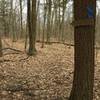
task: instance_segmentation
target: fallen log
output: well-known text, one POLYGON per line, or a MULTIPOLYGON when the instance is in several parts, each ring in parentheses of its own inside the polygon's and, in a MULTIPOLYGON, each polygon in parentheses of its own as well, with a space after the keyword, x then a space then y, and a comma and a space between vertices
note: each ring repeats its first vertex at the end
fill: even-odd
MULTIPOLYGON (((53 41, 54 42, 48 42, 51 44, 64 44, 65 45, 74 47, 75 45, 70 43, 66 43, 53 41)), ((95 49, 100 50, 100 47, 96 46, 95 45, 95 49)), ((42 41, 35 41, 38 43, 42 43, 42 41)), ((45 44, 49 44, 45 41, 44 42, 45 44)))

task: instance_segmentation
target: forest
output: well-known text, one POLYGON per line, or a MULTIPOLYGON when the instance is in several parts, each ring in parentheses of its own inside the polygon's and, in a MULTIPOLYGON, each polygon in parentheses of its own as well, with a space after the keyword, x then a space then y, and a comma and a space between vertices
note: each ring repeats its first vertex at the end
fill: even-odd
POLYGON ((0 0, 0 100, 100 100, 100 1, 98 0, 0 0))

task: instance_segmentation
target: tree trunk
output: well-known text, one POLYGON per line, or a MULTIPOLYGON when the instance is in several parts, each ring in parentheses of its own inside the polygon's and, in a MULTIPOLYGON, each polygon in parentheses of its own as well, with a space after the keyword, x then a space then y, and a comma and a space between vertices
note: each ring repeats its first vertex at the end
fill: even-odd
POLYGON ((40 0, 38 0, 37 9, 37 18, 38 16, 37 21, 38 19, 37 24, 37 40, 40 41, 40 36, 41 34, 40 27, 41 29, 40 24, 41 26, 40 22, 41 24, 40 15, 40 0))
POLYGON ((75 65, 74 76, 73 85, 71 93, 69 100, 93 100, 93 93, 94 77, 94 48, 95 28, 95 24, 96 8, 96 2, 97 1, 93 0, 87 2, 80 0, 75 0, 74 3, 74 16, 75 24, 74 22, 75 28, 74 27, 75 32, 74 36, 75 40, 75 65), (92 10, 93 11, 91 15, 89 15, 88 8, 92 10), (92 22, 88 21, 90 20, 94 22, 92 22), (88 19, 87 20, 87 21, 84 20, 88 19))
MULTIPOLYGON (((44 6, 44 21, 43 25, 44 23, 43 27, 44 25, 43 29, 42 38, 42 43, 41 48, 45 47, 44 46, 44 41, 45 37, 44 33, 45 35, 45 30, 46 18, 47 8, 45 4, 44 6)), ((44 4, 45 2, 45 0, 44 0, 44 4)))
POLYGON ((2 41, 0 36, 0 57, 4 56, 3 55, 2 50, 1 51, 2 47, 2 41))
POLYGON ((23 10, 22 4, 22 0, 19 0, 20 4, 20 32, 21 30, 20 38, 22 38, 23 34, 23 15, 22 12, 23 14, 22 8, 23 10))
POLYGON ((36 21, 37 17, 36 12, 36 0, 32 0, 32 12, 31 9, 31 4, 30 0, 28 0, 27 4, 28 6, 28 23, 29 37, 29 48, 28 55, 32 56, 33 55, 36 53, 35 43, 36 39, 36 21))
POLYGON ((64 41, 64 36, 65 38, 64 30, 64 26, 65 22, 64 24, 65 19, 65 15, 66 7, 67 0, 63 0, 63 10, 62 14, 63 12, 62 16, 61 29, 61 39, 63 43, 64 41))
POLYGON ((47 18, 48 16, 47 20, 48 18, 47 23, 47 43, 51 42, 50 41, 51 28, 51 22, 50 24, 51 20, 51 11, 52 1, 51 0, 47 0, 47 5, 48 3, 47 7, 48 5, 48 14, 47 18))

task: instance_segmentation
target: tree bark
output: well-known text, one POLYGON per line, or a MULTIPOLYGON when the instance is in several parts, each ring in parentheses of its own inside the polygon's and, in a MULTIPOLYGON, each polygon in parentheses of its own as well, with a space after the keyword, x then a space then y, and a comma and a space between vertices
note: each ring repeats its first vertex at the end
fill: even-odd
POLYGON ((23 34, 23 13, 22 15, 23 11, 22 8, 23 10, 22 4, 22 0, 19 0, 20 4, 20 29, 21 33, 20 34, 20 38, 22 38, 23 34))
POLYGON ((27 4, 28 8, 28 15, 27 13, 28 17, 27 20, 28 18, 28 23, 29 37, 29 48, 28 55, 32 56, 33 55, 36 53, 35 43, 36 39, 36 22, 37 18, 36 9, 36 0, 32 0, 32 6, 31 5, 31 1, 29 0, 28 0, 27 4), (32 9, 30 8, 32 7, 32 9))
POLYGON ((95 53, 94 50, 95 30, 95 24, 96 8, 96 1, 94 0, 89 1, 86 3, 85 1, 79 0, 75 0, 74 3, 74 19, 76 23, 77 21, 77 23, 74 28, 75 34, 74 33, 75 43, 75 56, 74 60, 75 62, 74 77, 72 89, 69 100, 93 100, 93 94, 94 78, 94 57, 95 53), (94 21, 94 23, 93 25, 89 23, 88 25, 87 22, 84 24, 82 24, 83 22, 80 24, 82 25, 78 25, 78 21, 83 20, 84 22, 84 19, 90 19, 94 21), (93 15, 90 17, 87 12, 87 8, 90 6, 91 6, 93 11, 93 15))
MULTIPOLYGON (((43 24, 44 27, 43 28, 42 39, 42 43, 41 48, 44 48, 44 43, 45 39, 44 41, 45 37, 45 31, 46 19, 47 11, 47 7, 48 6, 44 5, 44 17, 43 15, 44 19, 44 24, 43 22, 44 26, 43 24)), ((45 4, 45 0, 44 0, 44 2, 45 4)))
POLYGON ((47 0, 48 12, 48 14, 47 18, 48 16, 47 21, 47 43, 51 42, 50 41, 51 28, 51 13, 52 1, 51 0, 47 0))
POLYGON ((3 55, 2 50, 1 51, 2 47, 2 41, 0 36, 0 57, 4 56, 3 55))

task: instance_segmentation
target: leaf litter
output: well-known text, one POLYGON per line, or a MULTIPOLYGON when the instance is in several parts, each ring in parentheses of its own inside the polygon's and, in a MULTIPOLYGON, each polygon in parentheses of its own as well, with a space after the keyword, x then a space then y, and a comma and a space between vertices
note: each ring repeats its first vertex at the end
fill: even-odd
MULTIPOLYGON (((69 97, 72 85, 73 76, 74 64, 74 51, 72 46, 70 49, 65 45, 61 44, 44 45, 46 46, 44 48, 40 48, 41 46, 42 45, 37 43, 36 45, 37 51, 37 55, 34 57, 29 57, 27 58, 27 56, 25 53, 21 54, 13 54, 4 55, 4 57, 0 58, 0 100, 68 100, 68 96, 69 97), (6 61, 1 61, 1 60, 5 60, 6 61), (26 58, 28 59, 25 59, 22 58, 26 58), (22 60, 21 60, 19 59, 24 59, 22 60)), ((95 79, 94 96, 94 100, 100 100, 100 59, 100 55, 98 55, 97 62, 95 69, 95 79)), ((14 47, 21 50, 24 48, 22 48, 24 44, 22 43, 21 42, 19 47, 17 43, 14 45, 14 47), (16 44, 17 44, 17 48, 16 46, 16 44)), ((6 51, 7 53, 11 52, 12 53, 12 51, 6 51)))

